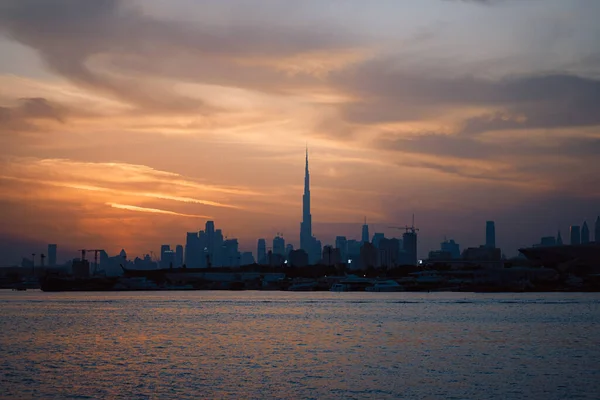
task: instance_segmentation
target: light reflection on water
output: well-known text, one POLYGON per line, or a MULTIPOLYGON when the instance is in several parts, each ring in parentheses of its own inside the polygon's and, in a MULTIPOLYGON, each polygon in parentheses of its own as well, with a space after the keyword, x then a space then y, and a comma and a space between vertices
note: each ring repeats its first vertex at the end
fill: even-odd
POLYGON ((595 398, 600 394, 600 295, 567 293, 539 294, 399 293, 184 292, 57 293, 0 291, 0 397, 26 398, 332 398, 595 398))

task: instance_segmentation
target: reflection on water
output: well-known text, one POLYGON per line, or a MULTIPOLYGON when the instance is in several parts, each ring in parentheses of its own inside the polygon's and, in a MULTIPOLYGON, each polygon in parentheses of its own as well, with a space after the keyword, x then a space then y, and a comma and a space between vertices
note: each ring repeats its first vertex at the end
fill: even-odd
POLYGON ((0 291, 0 397, 30 398, 320 398, 537 398, 542 399, 597 398, 600 391, 600 295, 561 293, 549 294, 377 293, 202 292, 58 293, 0 291))

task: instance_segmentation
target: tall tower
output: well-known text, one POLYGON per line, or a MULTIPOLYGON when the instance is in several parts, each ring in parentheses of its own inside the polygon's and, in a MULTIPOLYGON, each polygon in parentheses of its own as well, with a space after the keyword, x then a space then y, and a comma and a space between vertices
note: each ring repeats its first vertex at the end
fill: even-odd
POLYGON ((300 248, 310 255, 312 252, 312 219, 310 211, 310 179, 308 163, 308 150, 306 147, 305 175, 303 199, 303 216, 300 229, 300 248))
POLYGON ((363 227, 362 225, 361 238, 361 244, 367 243, 371 242, 369 240, 369 231, 367 222, 365 216, 363 227))
POLYGON ((588 244, 590 241, 590 232, 588 227, 587 222, 584 221, 584 222, 581 229, 581 243, 584 244, 588 244))
POLYGON ((484 247, 491 248, 496 248, 495 231, 495 225, 494 221, 487 221, 486 224, 486 246, 484 247))
POLYGON ((580 226, 571 226, 570 229, 570 244, 573 245, 577 245, 581 244, 581 233, 580 226))

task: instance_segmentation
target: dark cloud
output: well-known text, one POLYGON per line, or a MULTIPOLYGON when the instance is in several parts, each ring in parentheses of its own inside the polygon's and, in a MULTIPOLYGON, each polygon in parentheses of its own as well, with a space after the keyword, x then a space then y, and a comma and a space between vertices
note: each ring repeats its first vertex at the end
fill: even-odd
POLYGON ((201 101, 172 93, 168 87, 157 86, 150 78, 154 76, 171 77, 181 80, 254 87, 273 86, 273 81, 290 80, 285 74, 266 67, 264 61, 314 51, 324 51, 347 46, 351 35, 340 34, 335 28, 318 26, 287 26, 282 23, 262 24, 241 23, 220 26, 211 21, 200 21, 196 24, 156 19, 127 2, 114 0, 81 1, 73 0, 15 0, 3 2, 0 8, 0 24, 5 34, 20 42, 37 50, 51 69, 76 82, 104 90, 130 102, 149 108, 173 109, 189 111, 204 107, 201 101))
POLYGON ((600 153, 600 137, 564 137, 537 141, 527 140, 506 141, 501 144, 485 141, 477 137, 429 133, 419 135, 387 136, 380 137, 376 144, 379 148, 398 153, 398 165, 429 169, 468 179, 475 180, 521 183, 528 180, 543 182, 555 182, 578 193, 582 193, 591 187, 600 187, 600 165, 594 161, 600 153), (406 154, 416 155, 416 157, 405 157, 406 154), (485 164, 491 167, 487 168, 478 167, 485 164), (419 155, 426 156, 419 159, 419 155))
POLYGON ((19 100, 18 104, 12 107, 0 107, 0 131, 13 131, 36 130, 34 121, 39 119, 56 121, 62 123, 67 114, 67 110, 61 106, 50 102, 44 98, 24 98, 19 100))
POLYGON ((393 60, 379 60, 366 62, 333 74, 331 82, 341 90, 349 92, 361 100, 344 106, 341 111, 343 118, 354 123, 369 123, 414 120, 431 117, 444 108, 473 106, 497 109, 497 113, 482 116, 465 121, 464 134, 472 134, 501 129, 574 127, 600 125, 600 80, 565 74, 544 74, 524 76, 512 76, 497 80, 485 79, 473 76, 450 76, 438 71, 420 71, 415 67, 402 67, 393 60))

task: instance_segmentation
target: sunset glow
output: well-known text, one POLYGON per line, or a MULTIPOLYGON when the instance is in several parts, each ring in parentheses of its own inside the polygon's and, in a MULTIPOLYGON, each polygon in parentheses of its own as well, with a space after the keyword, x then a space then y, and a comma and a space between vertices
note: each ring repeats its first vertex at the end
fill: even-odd
POLYGON ((389 226, 408 224, 415 213, 424 251, 436 246, 449 233, 464 246, 480 244, 485 219, 498 221, 499 245, 511 254, 519 247, 597 214, 600 201, 600 48, 600 3, 585 1, 455 1, 445 0, 361 2, 292 2, 116 0, 72 1, 7 0, 0 7, 0 224, 10 261, 17 261, 33 244, 54 242, 69 248, 104 248, 112 254, 123 248, 137 256, 166 243, 183 244, 186 231, 198 231, 207 219, 214 219, 226 234, 240 239, 240 248, 254 251, 257 239, 283 232, 287 241, 298 245, 305 147, 308 142, 311 160, 312 210, 315 235, 330 243, 336 233, 358 238, 365 215, 377 232, 396 233, 389 226))

